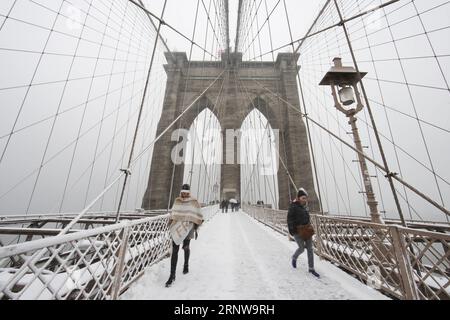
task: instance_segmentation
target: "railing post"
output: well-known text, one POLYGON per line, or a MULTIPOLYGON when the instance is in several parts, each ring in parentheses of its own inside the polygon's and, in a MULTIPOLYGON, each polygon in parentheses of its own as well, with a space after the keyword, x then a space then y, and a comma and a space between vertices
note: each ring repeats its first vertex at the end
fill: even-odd
POLYGON ((129 227, 127 227, 123 229, 122 233, 122 237, 120 248, 117 256, 118 260, 115 271, 114 272, 114 279, 112 299, 116 301, 120 293, 122 273, 123 273, 126 251, 128 245, 129 235, 129 227))
POLYGON ((312 220, 315 231, 317 247, 317 253, 320 258, 323 259, 322 242, 320 227, 320 219, 318 215, 316 214, 311 216, 314 218, 312 220))
POLYGON ((389 228, 393 241, 393 245, 396 259, 398 263, 403 289, 403 294, 405 299, 410 300, 420 300, 418 293, 415 281, 412 266, 411 266, 406 247, 405 239, 401 233, 398 226, 390 226, 389 228))

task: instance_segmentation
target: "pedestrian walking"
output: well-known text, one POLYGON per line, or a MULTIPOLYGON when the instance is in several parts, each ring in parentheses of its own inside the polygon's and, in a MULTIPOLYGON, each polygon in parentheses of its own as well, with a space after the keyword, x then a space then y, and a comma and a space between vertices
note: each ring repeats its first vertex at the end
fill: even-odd
POLYGON ((294 238, 299 247, 292 256, 291 261, 293 268, 297 268, 297 258, 303 253, 306 247, 307 252, 309 272, 316 277, 321 277, 315 270, 314 265, 313 242, 312 238, 314 231, 310 221, 309 207, 307 206, 308 202, 308 195, 305 189, 301 188, 297 193, 297 197, 291 204, 288 211, 287 221, 289 232, 294 238))
POLYGON ((227 200, 223 199, 220 205, 221 210, 222 208, 222 213, 226 212, 225 211, 226 205, 226 201, 227 200))
POLYGON ((235 212, 236 211, 236 207, 237 201, 235 198, 231 198, 229 201, 231 205, 232 212, 235 212))
POLYGON ((175 199, 170 216, 169 222, 172 241, 171 265, 170 276, 165 285, 168 287, 175 281, 179 247, 181 243, 183 244, 184 256, 184 263, 183 274, 189 273, 190 243, 191 239, 198 237, 197 229, 203 222, 203 216, 201 212, 201 207, 197 200, 191 196, 189 184, 184 184, 181 189, 180 196, 175 199))

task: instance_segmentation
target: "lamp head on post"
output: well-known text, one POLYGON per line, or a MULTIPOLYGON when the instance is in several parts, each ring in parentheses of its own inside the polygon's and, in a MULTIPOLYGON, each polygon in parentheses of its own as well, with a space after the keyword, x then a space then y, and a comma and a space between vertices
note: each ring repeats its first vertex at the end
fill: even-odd
POLYGON ((357 85, 360 80, 366 76, 367 72, 362 72, 358 73, 356 69, 352 67, 344 67, 342 64, 342 59, 338 57, 333 59, 334 65, 327 73, 322 80, 319 85, 324 86, 331 86, 336 108, 348 116, 354 115, 362 110, 363 106, 358 90, 357 85), (357 105, 356 109, 345 109, 344 106, 347 107, 354 104, 357 101, 357 105), (341 89, 336 90, 336 86, 341 89))

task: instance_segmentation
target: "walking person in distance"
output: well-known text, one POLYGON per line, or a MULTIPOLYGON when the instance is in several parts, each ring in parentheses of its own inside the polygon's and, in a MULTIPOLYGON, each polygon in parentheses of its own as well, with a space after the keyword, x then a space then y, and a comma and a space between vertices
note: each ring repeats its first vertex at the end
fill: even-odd
POLYGON ((225 209, 227 205, 226 201, 227 200, 223 199, 220 205, 221 210, 222 208, 222 213, 225 213, 225 209))

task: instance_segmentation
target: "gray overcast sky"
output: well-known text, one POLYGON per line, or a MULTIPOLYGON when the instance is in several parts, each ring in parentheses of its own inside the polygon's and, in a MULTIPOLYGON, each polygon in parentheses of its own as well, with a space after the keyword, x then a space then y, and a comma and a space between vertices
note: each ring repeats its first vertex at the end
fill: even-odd
MULTIPOLYGON (((246 1, 254 8, 259 6, 258 19, 260 28, 267 16, 265 4, 267 4, 269 14, 275 8, 274 12, 271 16, 271 24, 274 48, 290 42, 283 3, 278 1, 271 0, 263 1, 246 1)), ((309 1, 299 0, 287 0, 286 4, 288 8, 289 16, 294 39, 298 39, 304 35, 319 11, 319 7, 323 6, 324 0, 309 1)), ((164 20, 165 20, 178 30, 182 31, 190 39, 193 33, 193 28, 197 4, 197 0, 168 1, 164 20)), ((190 44, 166 28, 163 34, 172 50, 189 52, 190 48, 190 44)), ((239 0, 229 0, 230 16, 230 42, 233 49, 236 37, 237 18, 238 6, 239 0)), ((206 16, 202 1, 200 1, 199 17, 198 27, 195 34, 195 41, 202 44, 204 43, 206 27, 205 26, 206 16)), ((160 15, 164 1, 159 0, 155 1, 145 0, 144 2, 147 8, 154 13, 160 15)), ((270 50, 270 46, 267 34, 268 27, 264 27, 261 35, 265 51, 270 50)), ((214 2, 212 3, 210 11, 210 18, 213 23, 215 18, 214 2)), ((194 59, 201 60, 202 56, 200 50, 194 50, 194 59)), ((204 0, 205 7, 209 8, 210 0, 204 0)), ((256 11, 252 10, 252 19, 256 11)), ((253 23, 256 28, 256 18, 253 23)), ((272 59, 269 56, 265 59, 272 59)), ((215 32, 219 33, 219 29, 215 32)))
MULTIPOLYGON (((450 152, 440 152, 449 148, 448 130, 450 126, 450 103, 448 87, 449 59, 446 55, 450 50, 448 26, 450 9, 448 3, 439 0, 410 2, 406 0, 352 22, 348 26, 360 67, 369 72, 366 85, 391 168, 441 204, 445 205, 450 194, 449 177, 450 152), (424 29, 431 34, 427 37, 423 35, 424 29), (398 58, 406 59, 400 65, 398 58), (428 101, 434 101, 431 109, 428 101), (414 86, 405 86, 406 81, 414 86), (434 168, 436 175, 430 171, 434 168), (393 147, 392 140, 397 147, 393 147)), ((335 28, 305 42, 300 52, 305 99, 312 117, 331 128, 348 142, 353 143, 345 133, 348 127, 344 116, 335 112, 328 90, 317 86, 321 78, 329 68, 333 57, 342 56, 345 64, 352 64, 342 29, 335 28)), ((340 144, 332 140, 318 128, 313 127, 312 135, 318 158, 318 166, 325 201, 332 212, 350 212, 358 215, 365 211, 364 197, 356 196, 362 190, 358 168, 353 151, 336 146, 340 144), (344 165, 341 154, 346 158, 344 165)), ((257 19, 260 27, 267 16, 267 12, 272 12, 270 20, 271 38, 267 24, 262 28, 256 43, 256 49, 251 46, 245 57, 251 59, 290 42, 290 38, 283 1, 264 1, 253 24, 253 33, 248 30, 246 49, 256 33, 257 19)), ((324 1, 285 1, 294 40, 302 37, 311 25, 324 1)), ((165 20, 191 36, 197 0, 169 3, 165 20)), ((425 216, 434 219, 443 219, 441 214, 401 186, 397 186, 406 215, 415 219, 425 216), (408 208, 407 201, 418 213, 408 208)), ((395 217, 395 206, 383 175, 371 167, 371 175, 380 175, 373 182, 378 194, 380 209, 395 217)), ((344 17, 348 18, 387 1, 339 1, 344 17)), ((382 163, 373 133, 367 130, 368 115, 366 111, 361 117, 361 134, 365 143, 377 161, 382 163)), ((164 36, 173 50, 189 52, 189 43, 170 32, 165 32, 164 36)), ((338 21, 337 13, 333 14, 334 6, 329 6, 313 31, 318 31, 338 21)), ((230 34, 232 46, 235 40, 237 1, 230 1, 230 34)), ((160 12, 162 2, 147 1, 147 5, 153 12, 160 12)), ((196 42, 201 43, 205 36, 201 23, 196 31, 196 42)), ((193 59, 202 60, 202 52, 194 48, 193 59)), ((264 60, 272 60, 272 55, 264 55, 264 60)), ((292 50, 288 47, 281 52, 292 50)), ((255 1, 256 6, 261 2, 255 1)))

